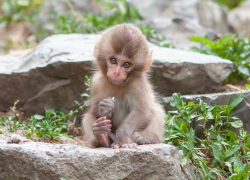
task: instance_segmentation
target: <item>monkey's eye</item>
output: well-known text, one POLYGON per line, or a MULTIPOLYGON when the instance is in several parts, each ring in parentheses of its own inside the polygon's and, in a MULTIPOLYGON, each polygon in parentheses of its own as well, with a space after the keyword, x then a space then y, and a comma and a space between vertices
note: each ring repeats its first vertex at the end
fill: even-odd
POLYGON ((117 62, 118 61, 114 58, 110 58, 110 63, 112 64, 116 64, 117 62))
POLYGON ((132 65, 128 62, 126 62, 122 65, 126 68, 128 68, 132 65))

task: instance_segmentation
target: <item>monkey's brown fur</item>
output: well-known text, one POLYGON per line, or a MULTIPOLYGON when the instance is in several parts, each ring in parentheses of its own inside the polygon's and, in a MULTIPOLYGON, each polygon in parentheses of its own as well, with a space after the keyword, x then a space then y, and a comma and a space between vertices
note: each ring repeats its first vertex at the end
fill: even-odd
POLYGON ((89 147, 97 147, 101 146, 118 148, 123 147, 135 147, 136 144, 148 144, 159 143, 163 141, 164 112, 160 104, 156 102, 155 96, 153 92, 152 87, 148 80, 146 72, 151 63, 151 56, 146 39, 138 28, 127 24, 121 24, 108 29, 104 32, 100 40, 96 43, 95 50, 96 63, 98 69, 92 78, 91 90, 90 107, 83 119, 83 125, 86 141, 89 147), (107 117, 102 119, 100 112, 102 108, 107 111, 107 117), (111 97, 114 97, 114 107, 112 104, 111 97), (123 66, 127 61, 126 68, 123 66), (110 130, 110 122, 112 126, 110 130))

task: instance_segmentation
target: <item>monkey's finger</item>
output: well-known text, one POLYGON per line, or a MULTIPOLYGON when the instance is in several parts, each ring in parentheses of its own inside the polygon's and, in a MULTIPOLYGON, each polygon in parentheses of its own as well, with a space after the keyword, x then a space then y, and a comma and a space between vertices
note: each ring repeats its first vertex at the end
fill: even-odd
POLYGON ((113 146, 113 149, 119 149, 119 145, 117 144, 113 146))
POLYGON ((121 148, 122 147, 123 148, 136 148, 137 146, 137 144, 135 143, 131 143, 133 144, 122 144, 121 148))
POLYGON ((123 144, 122 143, 121 148, 129 148, 128 144, 123 144))
POLYGON ((138 144, 136 143, 132 143, 131 145, 130 143, 130 148, 137 148, 138 144))
POLYGON ((112 124, 111 126, 111 121, 109 120, 102 120, 104 121, 97 122, 93 124, 93 127, 97 127, 106 126, 110 126, 111 128, 112 124))
POLYGON ((106 116, 104 116, 99 118, 95 121, 98 122, 106 120, 106 116))
POLYGON ((102 130, 98 131, 94 131, 94 134, 98 135, 101 134, 106 134, 110 132, 112 130, 106 130, 108 131, 102 130))
POLYGON ((114 106, 114 102, 110 100, 106 99, 102 101, 99 103, 100 108, 101 107, 108 108, 110 107, 113 107, 114 106))
POLYGON ((113 103, 115 99, 115 98, 116 97, 109 97, 108 99, 112 101, 113 103))
POLYGON ((96 134, 107 133, 111 131, 110 126, 100 126, 98 127, 93 127, 93 132, 96 134))

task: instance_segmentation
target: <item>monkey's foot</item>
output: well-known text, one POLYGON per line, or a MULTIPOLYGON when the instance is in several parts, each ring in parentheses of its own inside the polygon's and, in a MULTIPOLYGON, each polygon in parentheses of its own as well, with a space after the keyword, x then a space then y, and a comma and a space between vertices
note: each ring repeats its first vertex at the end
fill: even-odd
POLYGON ((132 137, 132 140, 138 144, 138 145, 149 144, 156 144, 158 142, 156 137, 153 133, 145 132, 135 132, 132 137))
POLYGON ((117 145, 119 144, 112 145, 113 149, 126 148, 136 148, 137 146, 137 144, 135 143, 130 143, 132 144, 127 144, 117 145))

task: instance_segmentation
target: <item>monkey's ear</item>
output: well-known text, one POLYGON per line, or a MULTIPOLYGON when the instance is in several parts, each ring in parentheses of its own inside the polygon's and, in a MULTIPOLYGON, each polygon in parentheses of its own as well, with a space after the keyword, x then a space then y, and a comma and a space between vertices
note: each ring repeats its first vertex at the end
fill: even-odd
POLYGON ((143 69, 143 71, 147 71, 151 65, 152 61, 152 52, 154 51, 149 51, 146 58, 143 69))
POLYGON ((100 39, 102 38, 99 38, 94 48, 94 57, 97 58, 99 53, 100 39))

